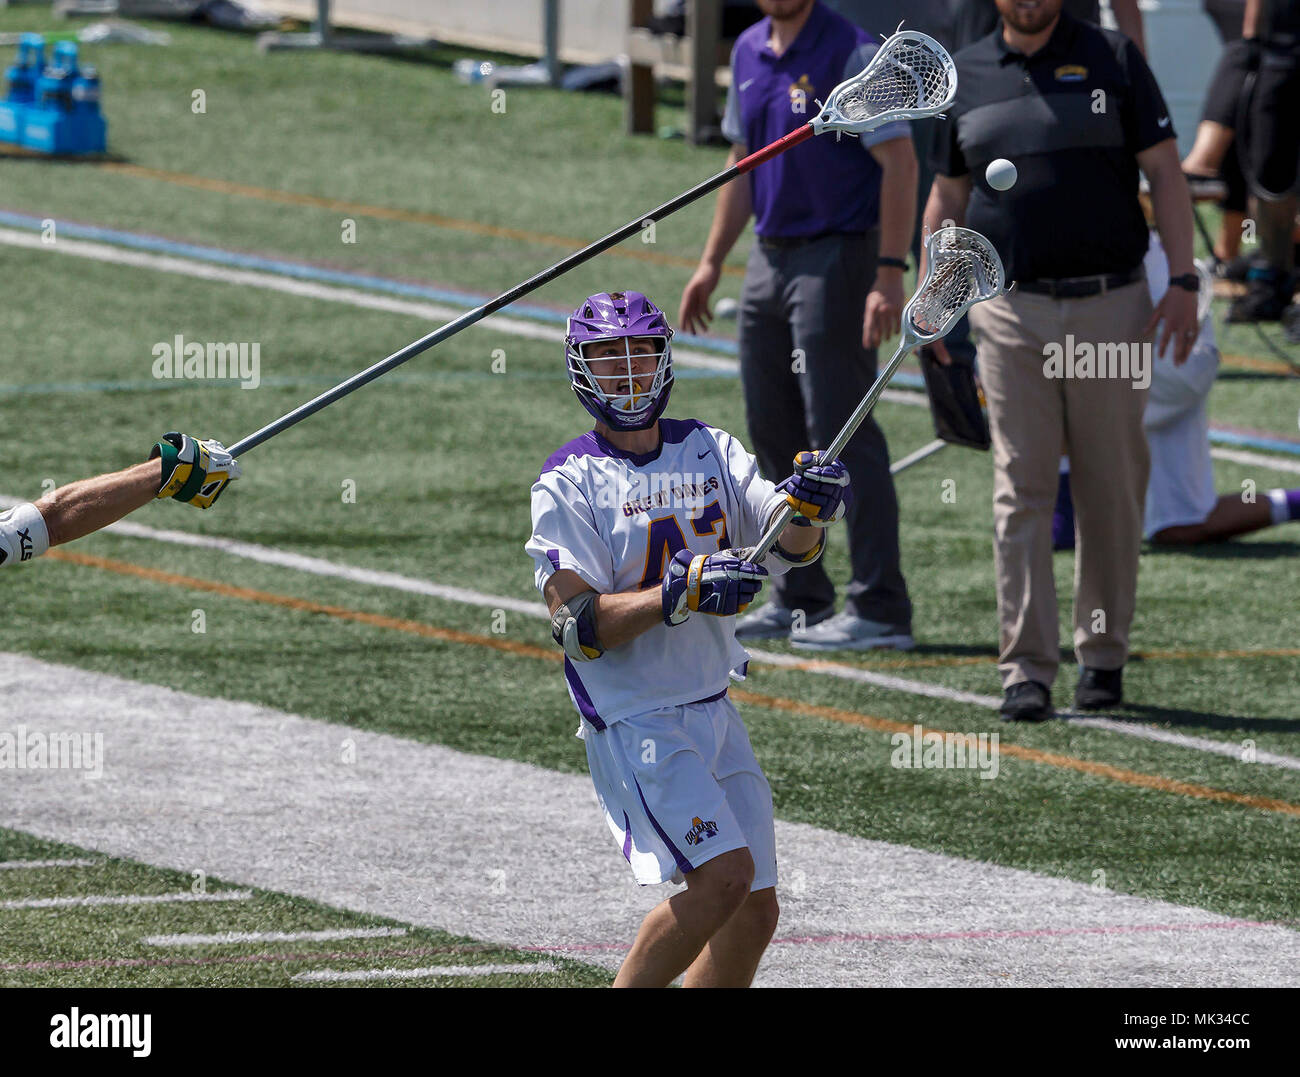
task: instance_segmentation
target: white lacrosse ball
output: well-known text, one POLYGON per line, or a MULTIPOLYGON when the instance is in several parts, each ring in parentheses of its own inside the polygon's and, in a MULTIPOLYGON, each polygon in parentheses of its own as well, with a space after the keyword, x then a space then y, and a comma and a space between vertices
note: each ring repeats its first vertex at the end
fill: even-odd
POLYGON ((718 300, 715 306, 715 314, 718 318, 725 319, 733 319, 737 317, 738 311, 738 304, 737 300, 731 297, 725 297, 718 300))
POLYGON ((1000 158, 993 161, 987 166, 985 175, 989 186, 998 191, 1005 191, 1014 186, 1018 177, 1016 166, 1009 160, 1000 158))

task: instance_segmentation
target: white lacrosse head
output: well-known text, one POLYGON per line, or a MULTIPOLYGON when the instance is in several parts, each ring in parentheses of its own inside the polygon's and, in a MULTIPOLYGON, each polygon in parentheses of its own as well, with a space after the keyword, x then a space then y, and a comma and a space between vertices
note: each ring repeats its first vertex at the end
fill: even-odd
POLYGON ((924 345, 947 334, 967 310, 976 303, 1005 294, 1007 290, 1003 266, 995 248, 983 235, 970 229, 949 226, 925 236, 926 274, 902 313, 903 333, 924 345))
POLYGON ((818 116, 811 121, 815 135, 830 130, 860 135, 893 121, 924 118, 938 114, 952 102, 958 81, 956 69, 947 51, 933 38, 918 32, 901 30, 886 39, 867 67, 859 74, 841 83, 832 91, 818 116))

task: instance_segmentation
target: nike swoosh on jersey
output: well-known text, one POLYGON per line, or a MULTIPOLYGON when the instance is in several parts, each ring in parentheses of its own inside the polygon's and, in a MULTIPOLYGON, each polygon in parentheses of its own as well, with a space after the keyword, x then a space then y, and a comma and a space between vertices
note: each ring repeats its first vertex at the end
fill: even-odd
POLYGON ((755 78, 750 78, 744 82, 739 85, 738 90, 743 93, 755 80, 755 78))

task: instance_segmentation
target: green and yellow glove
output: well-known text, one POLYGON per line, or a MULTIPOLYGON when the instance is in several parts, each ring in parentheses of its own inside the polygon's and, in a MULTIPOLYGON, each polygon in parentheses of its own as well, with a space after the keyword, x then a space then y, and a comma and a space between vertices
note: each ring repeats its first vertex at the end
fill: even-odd
POLYGON ((206 509, 214 503, 228 484, 241 476, 241 467, 220 442, 211 439, 201 441, 179 432, 167 432, 151 451, 148 459, 162 458, 162 482, 157 499, 171 498, 206 509))

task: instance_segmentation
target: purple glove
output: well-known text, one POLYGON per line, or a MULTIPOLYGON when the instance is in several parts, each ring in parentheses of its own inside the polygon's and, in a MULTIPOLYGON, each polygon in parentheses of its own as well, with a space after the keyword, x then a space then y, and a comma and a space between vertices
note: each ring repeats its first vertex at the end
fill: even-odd
POLYGON ((805 450, 797 454, 794 461, 795 473, 777 485, 776 489, 785 492, 787 502, 808 524, 818 527, 825 527, 843 517, 846 505, 852 497, 848 469, 839 458, 825 464, 821 463, 821 452, 805 450))
POLYGON ((744 611, 762 586, 762 581, 769 574, 765 568, 740 558, 734 550, 722 551, 708 555, 694 555, 689 549, 677 552, 669 563, 662 584, 663 620, 670 626, 683 623, 693 611, 719 616, 734 616, 744 611))

